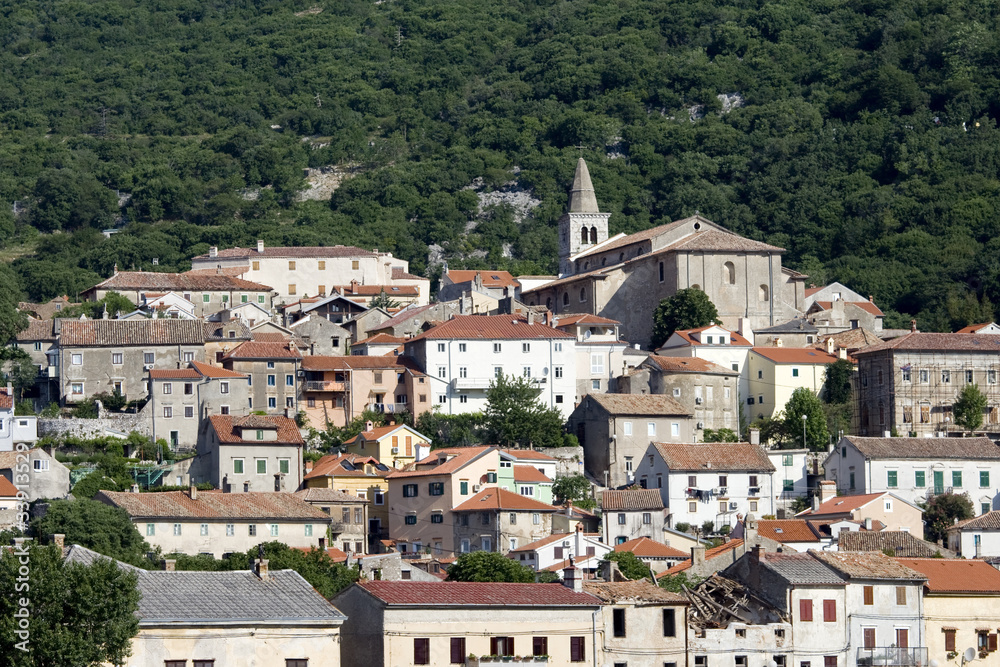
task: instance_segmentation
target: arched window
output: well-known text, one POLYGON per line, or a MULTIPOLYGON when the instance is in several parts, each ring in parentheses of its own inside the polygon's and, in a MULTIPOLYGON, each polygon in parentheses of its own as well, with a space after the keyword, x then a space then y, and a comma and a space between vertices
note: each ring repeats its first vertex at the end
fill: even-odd
POLYGON ((547 296, 546 301, 546 308, 550 310, 551 310, 552 304, 552 298, 547 296))
POLYGON ((586 261, 584 265, 584 269, 585 271, 589 269, 589 261, 586 261))
POLYGON ((625 261, 624 260, 624 252, 621 252, 619 256, 619 262, 625 261))
POLYGON ((723 278, 725 283, 731 285, 735 284, 735 265, 731 262, 726 262, 723 267, 723 278))
POLYGON ((563 296, 563 305, 568 307, 569 303, 569 296, 568 292, 565 292, 563 296))
POLYGON ((591 226, 590 231, 590 243, 595 244, 597 243, 597 232, 596 227, 591 226))
POLYGON ((582 302, 586 301, 587 296, 585 288, 581 288, 580 293, 580 301, 582 302))
POLYGON ((607 258, 605 257, 603 257, 601 261, 601 265, 604 266, 606 265, 607 258))
POLYGON ((581 230, 581 241, 584 245, 588 243, 588 231, 586 227, 584 226, 581 230))
POLYGON ((767 285, 762 284, 759 288, 759 300, 762 302, 767 302, 769 299, 769 289, 767 285))

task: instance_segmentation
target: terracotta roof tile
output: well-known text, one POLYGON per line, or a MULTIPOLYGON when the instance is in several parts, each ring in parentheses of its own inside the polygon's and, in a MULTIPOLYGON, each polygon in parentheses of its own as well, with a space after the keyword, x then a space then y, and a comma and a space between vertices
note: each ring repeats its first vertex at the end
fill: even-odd
POLYGON ((318 460, 311 471, 303 476, 307 480, 322 477, 376 477, 383 478, 388 476, 393 470, 373 457, 363 456, 352 454, 344 454, 340 455, 327 455, 318 460), (366 465, 371 465, 373 475, 369 475, 365 470, 366 465))
POLYGON ((648 357, 648 361, 660 370, 675 373, 707 373, 738 376, 739 372, 704 359, 695 357, 675 357, 652 355, 648 357))
POLYGON ((606 490, 602 492, 601 508, 604 512, 615 511, 628 511, 661 510, 665 508, 659 491, 655 489, 626 489, 624 490, 606 490))
POLYGON ((595 402, 610 414, 648 416, 686 416, 692 413, 670 396, 655 394, 587 394, 581 403, 589 399, 595 402))
POLYGON ((186 491, 140 493, 100 491, 94 499, 122 508, 134 519, 147 517, 205 519, 245 518, 268 519, 292 519, 330 521, 330 516, 290 493, 275 492, 224 493, 216 491, 203 491, 198 493, 196 500, 192 500, 186 491))
POLYGON ((367 581, 356 584, 374 597, 392 605, 425 606, 486 606, 509 607, 557 607, 572 606, 599 607, 599 599, 585 593, 577 593, 564 586, 557 584, 487 583, 465 582, 367 581))
POLYGON ((247 379, 247 375, 226 369, 195 361, 191 361, 191 367, 204 377, 215 378, 236 378, 247 379))
POLYGON ((987 437, 956 438, 888 438, 845 436, 846 440, 854 446, 867 459, 959 459, 1000 460, 1000 448, 987 437))
POLYGON ((817 510, 809 509, 799 513, 795 516, 806 516, 814 519, 826 516, 832 516, 850 513, 885 495, 885 491, 884 493, 862 494, 847 496, 840 496, 832 498, 821 504, 817 510))
POLYGON ((389 476, 390 479, 405 478, 451 474, 489 452, 497 451, 495 447, 480 446, 478 447, 467 447, 436 449, 427 457, 418 462, 409 464, 406 468, 392 472, 389 476))
POLYGON ((771 472, 775 469, 762 446, 746 443, 698 443, 694 444, 676 443, 653 443, 658 452, 672 472, 683 471, 726 471, 771 472))
POLYGON ((572 335, 539 322, 529 325, 526 318, 516 315, 458 315, 452 319, 430 329, 410 340, 413 341, 428 339, 500 339, 521 340, 544 339, 573 339, 572 335))
POLYGON ((757 525, 758 535, 769 538, 782 543, 795 542, 821 542, 820 538, 813 530, 809 523, 804 520, 790 519, 792 520, 758 520, 757 525))
MULTIPOLYGON (((714 548, 706 550, 705 555, 705 561, 710 560, 720 555, 738 548, 743 544, 743 539, 733 539, 728 542, 714 548)), ((677 564, 656 576, 657 580, 666 576, 672 576, 681 572, 685 571, 691 567, 691 560, 689 558, 683 562, 677 564)))
MULTIPOLYGON (((371 251, 351 246, 336 245, 327 247, 265 247, 263 253, 259 253, 255 247, 247 249, 238 247, 218 250, 217 257, 222 259, 229 258, 273 257, 278 258, 353 258, 376 257, 380 255, 371 251)), ((195 257, 194 259, 216 259, 206 254, 195 257)))
POLYGON ((926 588, 930 593, 983 593, 1000 594, 1000 571, 984 561, 934 558, 896 558, 898 562, 908 568, 918 572, 927 577, 926 588))
POLYGON ((284 416, 262 415, 253 415, 246 417, 239 417, 231 415, 210 415, 209 420, 221 443, 228 444, 268 445, 279 444, 291 444, 302 445, 303 441, 298 428, 294 421, 284 416), (257 429, 269 429, 273 428, 277 430, 277 439, 268 441, 245 440, 240 437, 237 431, 238 427, 257 429))
POLYGON ((927 580, 924 575, 901 564, 895 560, 880 552, 830 552, 810 551, 811 555, 848 578, 890 580, 909 580, 914 581, 927 580))
POLYGON ((881 338, 876 334, 862 327, 848 330, 822 337, 821 341, 832 340, 836 346, 850 350, 855 350, 882 342, 881 338))
MULTIPOLYGON (((673 332, 692 345, 699 346, 708 344, 700 341, 693 337, 692 334, 699 333, 718 325, 709 325, 709 326, 685 330, 680 330, 673 332)), ((740 347, 752 347, 748 339, 736 332, 728 331, 730 340, 729 345, 740 347)))
POLYGON ((948 531, 955 530, 965 529, 972 530, 995 530, 1000 529, 1000 511, 992 510, 977 517, 960 521, 949 527, 948 531))
POLYGON ((935 333, 918 333, 907 334, 860 350, 855 354, 860 355, 869 354, 886 350, 935 352, 936 351, 959 352, 971 352, 987 354, 995 354, 1000 351, 1000 335, 986 334, 979 334, 972 336, 965 334, 935 333))
POLYGON ((251 339, 256 342, 267 342, 286 343, 291 340, 291 336, 287 334, 279 332, 266 332, 262 331, 256 332, 251 331, 251 339))
POLYGON ((454 284, 471 282, 478 273, 481 277, 483 286, 489 288, 516 287, 521 285, 508 271, 492 271, 486 270, 482 271, 470 270, 449 270, 445 275, 454 284))
POLYGON ((407 339, 403 337, 392 336, 384 333, 379 333, 356 342, 351 346, 354 347, 365 345, 392 345, 397 346, 403 344, 407 339))
POLYGON ((199 271, 192 273, 178 273, 136 272, 124 271, 116 274, 90 289, 111 290, 152 290, 182 292, 231 291, 262 292, 271 292, 273 287, 212 271, 199 271))
POLYGON ((555 325, 558 328, 566 326, 584 324, 611 325, 621 325, 619 321, 590 314, 576 314, 574 315, 561 316, 556 318, 555 325))
POLYGON ((392 270, 391 276, 393 280, 427 280, 429 279, 405 271, 402 267, 393 267, 392 270))
POLYGON ((384 291, 389 297, 400 296, 419 296, 419 286, 411 285, 367 285, 353 284, 344 286, 337 286, 333 288, 348 298, 360 296, 377 296, 384 291))
POLYGON ((13 409, 14 405, 14 400, 12 395, 7 394, 5 390, 0 390, 0 409, 9 410, 13 409))
POLYGON ((753 347, 751 351, 775 363, 782 364, 830 364, 837 361, 838 357, 818 348, 761 347, 753 347))
POLYGON ((362 370, 384 370, 391 369, 397 372, 410 371, 419 376, 422 375, 412 358, 405 356, 377 356, 356 355, 352 356, 307 356, 303 358, 301 366, 304 370, 313 371, 362 370))
POLYGON ((19 332, 15 339, 20 342, 37 341, 52 341, 56 340, 56 336, 54 332, 54 321, 50 319, 39 320, 29 319, 27 328, 19 332))
POLYGON ((533 466, 527 465, 513 465, 513 475, 515 482, 544 483, 552 483, 553 481, 543 473, 533 466))
POLYGON ((183 369, 154 369, 149 371, 149 376, 153 379, 200 379, 201 375, 195 370, 191 368, 183 369))
POLYGON ((0 475, 0 498, 13 498, 17 496, 18 490, 6 477, 0 475))
POLYGON ((558 460, 549 455, 536 450, 510 449, 499 450, 503 453, 520 460, 555 461, 558 460))
POLYGON ((937 553, 944 553, 948 550, 943 550, 935 544, 919 539, 906 532, 900 531, 842 531, 838 534, 838 551, 859 551, 863 552, 892 550, 899 557, 933 557, 937 553))
POLYGON ((667 545, 653 540, 644 536, 616 545, 613 551, 620 552, 626 551, 631 552, 640 558, 684 559, 689 558, 689 554, 667 545))
POLYGON ((328 488, 305 488, 294 493, 295 496, 307 502, 323 502, 356 504, 365 501, 344 491, 328 488))
POLYGON ((204 334, 202 323, 197 320, 152 319, 130 320, 84 320, 66 319, 62 321, 59 343, 64 347, 115 347, 155 345, 204 345, 204 334))
MULTIPOLYGON (((877 317, 881 317, 885 314, 873 303, 868 301, 860 301, 858 302, 845 302, 845 304, 853 305, 877 317)), ((830 310, 833 306, 833 302, 829 301, 817 301, 813 303, 823 310, 830 310)))
POLYGON ((962 328, 954 333, 976 333, 980 330, 988 327, 995 324, 992 322, 973 324, 962 328))
POLYGON ((237 346, 226 355, 223 359, 301 359, 302 355, 296 347, 288 342, 271 342, 247 341, 237 346))
POLYGON ((453 508, 452 512, 469 512, 493 510, 535 512, 556 512, 557 508, 547 504, 498 487, 491 487, 481 491, 468 500, 453 508))
POLYGON ((690 604, 685 596, 671 592, 654 585, 649 580, 641 580, 620 582, 584 581, 584 592, 594 595, 603 601, 611 603, 630 602, 651 602, 682 605, 690 604))

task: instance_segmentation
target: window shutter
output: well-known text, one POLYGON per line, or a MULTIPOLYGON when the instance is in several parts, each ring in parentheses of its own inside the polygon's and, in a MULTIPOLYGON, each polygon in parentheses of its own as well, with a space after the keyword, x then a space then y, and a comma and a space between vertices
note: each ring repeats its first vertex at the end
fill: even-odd
POLYGON ((496 637, 491 637, 490 644, 490 655, 500 655, 501 653, 499 646, 500 644, 500 638, 496 637))
POLYGON ((896 605, 904 605, 907 603, 906 587, 896 587, 896 605))
POLYGON ((453 637, 451 640, 451 664, 465 664, 465 637, 453 637))
POLYGON ((414 638, 414 664, 430 664, 429 653, 429 638, 414 638))
POLYGON ((814 620, 813 619, 812 599, 802 599, 800 602, 800 621, 807 622, 814 620))
POLYGON ((672 637, 676 636, 676 632, 675 609, 665 609, 663 612, 663 636, 668 637, 672 637))
POLYGON ((869 606, 874 604, 873 599, 873 586, 864 586, 863 590, 864 594, 864 604, 869 606))
POLYGON ((991 652, 997 651, 998 643, 998 637, 997 633, 992 633, 988 635, 988 650, 991 652))
POLYGON ((554 557, 560 560, 564 558, 563 553, 563 547, 555 547, 554 550, 554 557))
POLYGON ((945 651, 955 651, 956 641, 956 630, 952 629, 944 629, 945 637, 945 651))
POLYGON ((548 654, 547 645, 547 637, 533 637, 533 656, 539 656, 548 654))
POLYGON ((836 622, 836 604, 835 600, 823 600, 824 620, 826 622, 836 622))
POLYGON ((584 637, 571 637, 571 662, 581 662, 585 660, 584 645, 584 637))

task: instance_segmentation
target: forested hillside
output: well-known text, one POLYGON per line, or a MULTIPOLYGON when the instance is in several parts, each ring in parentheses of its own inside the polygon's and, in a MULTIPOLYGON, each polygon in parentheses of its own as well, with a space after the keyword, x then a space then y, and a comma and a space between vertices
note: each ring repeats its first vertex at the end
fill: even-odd
POLYGON ((786 264, 811 275, 810 283, 839 280, 877 300, 888 313, 887 326, 904 326, 913 314, 926 331, 991 319, 1000 300, 1000 130, 1000 4, 935 0, 591 0, 526 2, 490 0, 17 0, 0 9, 0 258, 9 260, 31 299, 76 292, 119 267, 179 269, 210 245, 351 243, 395 252, 428 274, 428 245, 442 246, 451 266, 489 266, 536 274, 556 268, 556 226, 577 155, 587 157, 602 206, 612 212, 612 232, 633 231, 698 212, 739 233, 787 248, 786 264), (297 201, 304 167, 329 164, 357 169, 328 202, 297 201), (483 190, 523 190, 542 202, 523 223, 504 205, 478 215, 474 181, 483 190), (122 214, 122 232, 107 240, 99 233, 122 214), (132 195, 120 213, 115 190, 132 195), (26 212, 12 216, 13 200, 26 212))

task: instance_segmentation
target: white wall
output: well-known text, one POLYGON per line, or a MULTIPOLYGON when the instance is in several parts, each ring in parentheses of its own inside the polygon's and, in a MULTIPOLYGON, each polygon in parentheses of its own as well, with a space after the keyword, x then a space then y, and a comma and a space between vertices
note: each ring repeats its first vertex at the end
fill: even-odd
MULTIPOLYGON (((922 615, 923 602, 922 595, 922 585, 904 581, 889 581, 852 579, 847 587, 846 594, 847 607, 850 613, 850 636, 853 649, 864 648, 863 633, 864 628, 875 628, 875 647, 889 647, 896 644, 896 628, 904 628, 908 630, 908 644, 911 648, 927 646, 922 633, 924 629, 922 615), (864 585, 873 585, 873 605, 864 605, 864 585), (906 589, 906 605, 896 604, 896 591, 897 585, 906 589)), ((857 650, 851 650, 848 655, 848 667, 855 667, 857 663, 857 650)))

